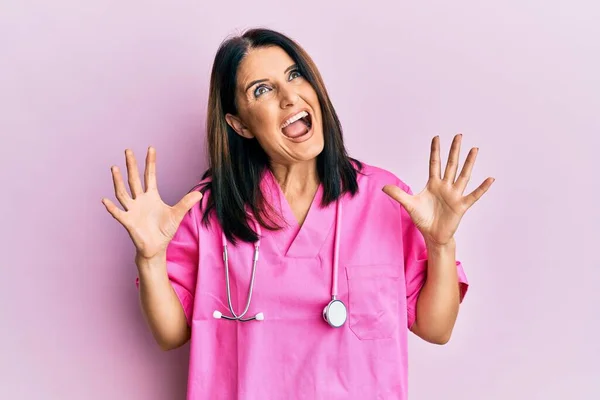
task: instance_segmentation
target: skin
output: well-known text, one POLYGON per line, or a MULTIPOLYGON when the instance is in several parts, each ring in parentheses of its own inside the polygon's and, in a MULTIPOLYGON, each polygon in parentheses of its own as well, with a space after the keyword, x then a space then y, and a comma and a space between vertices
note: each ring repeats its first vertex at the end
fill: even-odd
POLYGON ((494 178, 489 177, 468 195, 464 195, 479 148, 471 148, 459 176, 457 178, 458 163, 462 134, 454 136, 443 178, 441 173, 439 136, 434 137, 431 144, 428 181, 424 189, 419 194, 409 195, 397 186, 387 185, 382 190, 404 207, 417 227, 424 237, 428 253, 428 263, 427 278, 417 301, 417 312, 416 321, 411 328, 414 333, 428 342, 439 344, 446 344, 450 339, 458 313, 460 296, 455 254, 456 245, 454 235, 466 211, 485 194, 494 182, 494 178))
POLYGON ((135 245, 136 253, 135 260, 138 271, 140 287, 139 293, 141 309, 148 325, 156 341, 164 351, 179 347, 189 340, 190 332, 182 307, 169 281, 167 273, 166 252, 167 246, 173 237, 185 214, 192 206, 200 201, 203 196, 198 192, 192 192, 183 197, 175 206, 169 206, 163 202, 158 191, 156 181, 156 150, 150 146, 147 154, 143 188, 133 151, 126 149, 125 154, 131 196, 128 192, 118 167, 111 167, 116 197, 124 209, 120 209, 110 200, 103 197, 102 202, 108 211, 127 231, 135 245))
MULTIPOLYGON (((315 91, 307 81, 288 72, 293 60, 278 46, 251 50, 240 67, 236 99, 239 111, 237 115, 227 115, 227 121, 237 133, 246 138, 256 138, 272 160, 272 167, 292 210, 301 225, 309 209, 318 184, 315 159, 323 147, 323 137, 319 103, 315 91), (291 111, 297 111, 307 106, 316 114, 312 125, 316 133, 307 141, 297 145, 288 139, 281 133, 280 124, 291 111)), ((479 149, 471 149, 458 180, 456 176, 462 134, 454 137, 443 179, 441 173, 439 137, 434 137, 431 146, 429 179, 423 191, 413 197, 392 184, 384 187, 383 191, 406 208, 411 218, 424 237, 428 252, 428 276, 417 303, 417 318, 410 330, 430 343, 443 344, 449 340, 458 314, 460 294, 456 266, 454 234, 464 214, 489 188, 493 182, 492 178, 486 179, 480 186, 467 196, 463 196, 479 149)))
MULTIPOLYGON (((323 150, 324 140, 320 107, 317 95, 312 87, 293 67, 293 60, 279 47, 270 47, 251 50, 242 62, 238 74, 236 98, 238 109, 238 115, 227 114, 226 121, 238 134, 246 138, 256 138, 271 160, 272 170, 299 224, 303 223, 319 184, 316 166, 316 156, 323 150), (312 136, 298 144, 282 134, 281 125, 287 117, 303 109, 308 110, 312 118, 312 136)), ((427 280, 418 298, 416 322, 410 330, 428 342, 442 344, 449 340, 457 317, 459 304, 459 288, 456 267, 454 235, 464 214, 491 186, 493 179, 489 178, 467 196, 463 196, 479 149, 471 149, 460 175, 456 177, 462 135, 456 135, 453 141, 444 175, 441 176, 439 137, 432 138, 429 181, 419 194, 410 195, 392 184, 381 189, 405 208, 418 229, 424 236, 428 252, 428 267, 427 280)), ((123 210, 106 197, 101 200, 107 210, 128 232, 136 248, 136 264, 140 281, 140 303, 144 316, 157 343, 164 351, 176 348, 190 340, 190 330, 180 303, 168 279, 166 267, 166 249, 187 211, 203 198, 199 192, 190 192, 173 207, 162 202, 156 183, 156 150, 150 146, 147 153, 143 187, 139 174, 135 157, 131 149, 125 151, 129 192, 117 166, 111 167, 115 194, 123 210)))
POLYGON ((271 167, 275 176, 299 223, 303 224, 319 184, 316 165, 316 157, 323 150, 324 142, 320 104, 316 93, 312 86, 297 70, 293 69, 294 62, 285 51, 278 47, 251 49, 242 62, 238 71, 238 77, 236 98, 238 115, 227 114, 226 121, 240 136, 247 138, 256 138, 271 160, 271 167), (294 114, 306 108, 312 117, 312 137, 301 143, 295 143, 283 134, 281 127, 287 116, 294 114))

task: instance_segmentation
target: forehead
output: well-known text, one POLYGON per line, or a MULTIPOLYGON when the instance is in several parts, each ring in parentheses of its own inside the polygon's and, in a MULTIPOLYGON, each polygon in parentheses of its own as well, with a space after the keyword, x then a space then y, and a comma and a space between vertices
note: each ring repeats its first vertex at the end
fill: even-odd
POLYGON ((276 46, 264 47, 251 49, 241 62, 238 73, 238 82, 243 87, 245 83, 255 80, 262 79, 268 79, 272 77, 276 77, 282 75, 286 69, 294 63, 293 59, 282 49, 276 46))

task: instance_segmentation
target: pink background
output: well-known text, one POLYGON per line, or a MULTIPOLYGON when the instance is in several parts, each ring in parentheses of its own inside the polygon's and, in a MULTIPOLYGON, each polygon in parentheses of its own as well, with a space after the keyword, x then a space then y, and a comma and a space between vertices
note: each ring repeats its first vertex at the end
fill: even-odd
POLYGON ((184 399, 188 347, 166 353, 157 349, 138 309, 132 245, 124 229, 109 216, 100 201, 104 195, 113 198, 110 165, 124 166, 123 150, 130 146, 141 158, 149 144, 157 147, 159 186, 166 201, 173 204, 194 184, 207 164, 204 154, 204 127, 209 71, 218 44, 230 33, 260 24, 284 31, 299 41, 315 57, 342 120, 350 153, 366 161, 392 170, 418 191, 426 183, 429 140, 440 133, 445 154, 454 132, 465 133, 462 160, 471 145, 481 148, 470 189, 490 175, 497 179, 489 193, 467 213, 457 234, 458 252, 472 283, 451 342, 442 348, 410 338, 410 391, 412 399, 488 400, 499 399, 600 399, 600 287, 598 150, 600 143, 600 6, 591 1, 474 1, 369 2, 358 6, 345 2, 215 1, 38 1, 4 0, 0 9, 0 100, 1 170, 0 389, 1 399, 184 399))

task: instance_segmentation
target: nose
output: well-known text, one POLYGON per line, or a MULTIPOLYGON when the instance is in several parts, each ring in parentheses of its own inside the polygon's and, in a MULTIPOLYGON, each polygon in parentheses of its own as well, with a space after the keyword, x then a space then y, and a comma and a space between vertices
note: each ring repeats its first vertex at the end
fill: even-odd
POLYGON ((285 87, 285 86, 280 89, 280 96, 281 100, 280 102, 281 108, 286 108, 292 106, 296 104, 299 98, 299 96, 294 87, 285 87))

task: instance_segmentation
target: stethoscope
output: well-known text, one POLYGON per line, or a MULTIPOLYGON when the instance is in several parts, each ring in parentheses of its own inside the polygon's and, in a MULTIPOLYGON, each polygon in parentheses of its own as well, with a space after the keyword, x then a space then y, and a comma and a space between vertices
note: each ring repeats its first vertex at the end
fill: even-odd
MULTIPOLYGON (((338 328, 345 324, 347 317, 347 309, 343 301, 337 299, 338 283, 339 255, 339 245, 342 207, 339 198, 337 202, 334 244, 334 252, 332 282, 331 296, 331 300, 325 307, 322 314, 323 318, 331 327, 338 328)), ((260 312, 253 316, 248 318, 244 318, 249 309, 254 285, 256 267, 259 256, 259 252, 261 232, 260 225, 253 220, 259 237, 254 246, 253 264, 247 299, 245 307, 241 314, 236 314, 233 308, 231 299, 227 245, 227 241, 224 233, 222 233, 223 257, 225 272, 226 287, 228 306, 232 316, 227 316, 215 309, 213 317, 217 319, 222 318, 228 320, 246 322, 254 320, 259 321, 264 321, 264 314, 260 312)))

